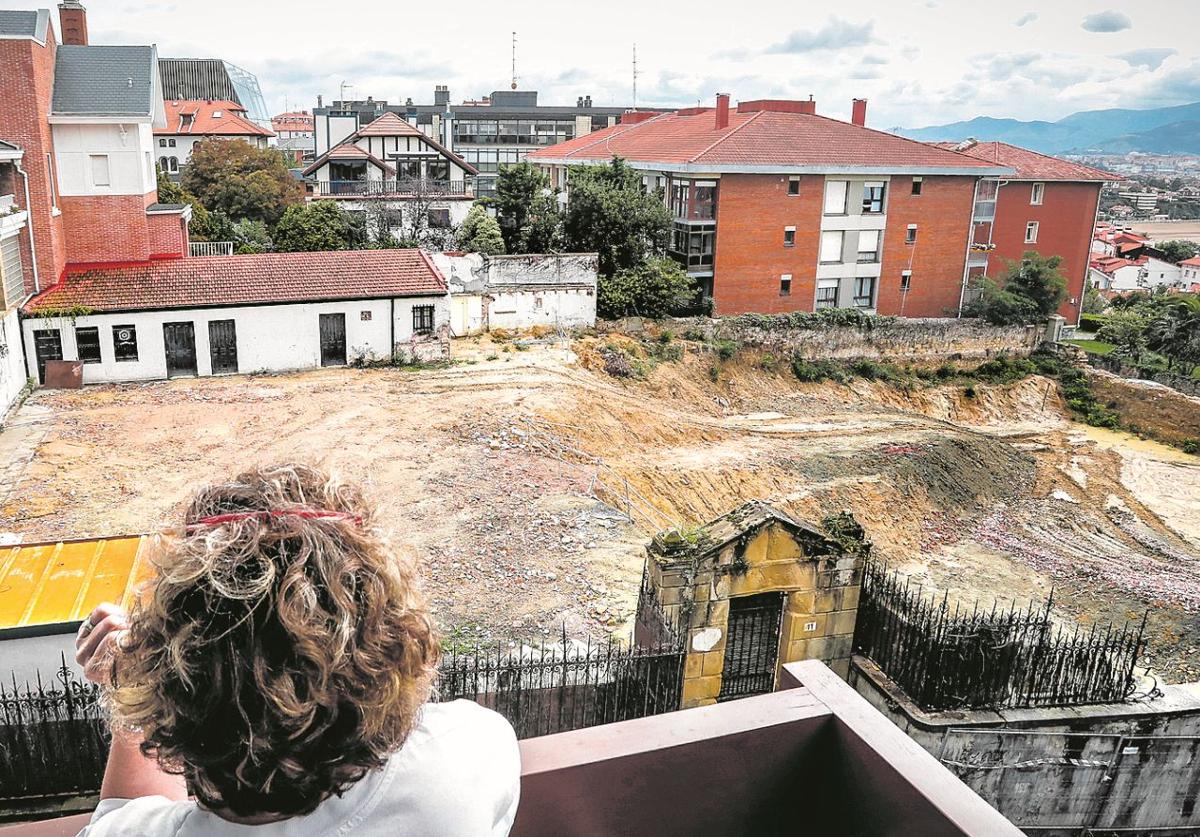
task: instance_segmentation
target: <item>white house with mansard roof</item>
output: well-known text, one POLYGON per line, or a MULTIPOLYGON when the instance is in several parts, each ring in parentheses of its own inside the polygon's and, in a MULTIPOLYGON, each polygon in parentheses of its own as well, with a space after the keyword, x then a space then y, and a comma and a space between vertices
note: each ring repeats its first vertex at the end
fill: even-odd
POLYGON ((409 237, 414 228, 448 232, 463 221, 475 197, 473 179, 478 170, 436 140, 393 113, 386 113, 373 122, 357 130, 319 156, 302 173, 313 181, 311 200, 332 199, 349 212, 388 212, 386 223, 397 238, 409 237))

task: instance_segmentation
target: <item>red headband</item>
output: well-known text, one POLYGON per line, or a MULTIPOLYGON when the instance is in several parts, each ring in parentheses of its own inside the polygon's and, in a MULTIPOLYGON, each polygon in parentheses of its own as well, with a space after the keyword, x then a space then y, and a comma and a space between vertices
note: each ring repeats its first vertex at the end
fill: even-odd
POLYGON ((227 523, 250 519, 265 520, 278 517, 293 516, 308 519, 322 519, 349 520, 359 525, 363 524, 363 519, 361 515, 335 511, 304 509, 288 509, 284 510, 272 510, 252 511, 221 514, 203 518, 196 522, 187 526, 188 530, 209 526, 217 526, 227 523))

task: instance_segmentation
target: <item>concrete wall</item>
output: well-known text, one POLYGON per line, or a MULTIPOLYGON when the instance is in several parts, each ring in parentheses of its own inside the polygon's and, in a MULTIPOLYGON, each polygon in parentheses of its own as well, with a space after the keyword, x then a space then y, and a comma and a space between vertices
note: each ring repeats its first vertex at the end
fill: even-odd
POLYGON ((121 124, 54 124, 53 133, 59 189, 61 196, 142 195, 155 190, 157 185, 153 166, 154 158, 151 152, 148 163, 147 154, 156 149, 149 124, 125 123, 121 124), (107 156, 108 186, 94 181, 91 155, 107 156))
POLYGON ((1121 704, 1015 710, 925 713, 918 709, 870 661, 855 656, 849 681, 870 703, 941 761, 982 797, 1029 834, 1073 836, 1082 833, 1109 833, 1109 829, 1149 834, 1160 828, 1193 835, 1200 831, 1200 683, 1161 687, 1161 694, 1121 704))
POLYGON ((16 308, 0 313, 0 420, 2 420, 22 391, 27 381, 18 312, 16 308))
POLYGON ((37 369, 32 332, 37 329, 60 329, 64 359, 78 359, 75 328, 93 326, 99 327, 102 362, 84 364, 84 383, 162 379, 167 374, 163 332, 163 323, 193 322, 199 375, 212 375, 207 324, 215 320, 235 320, 239 372, 295 370, 320 367, 319 315, 323 313, 345 313, 347 360, 385 360, 392 355, 393 326, 391 322, 394 307, 394 336, 396 353, 409 356, 428 341, 438 345, 436 338, 414 337, 412 308, 417 305, 435 305, 434 332, 448 325, 449 307, 445 296, 387 299, 86 315, 78 317, 73 323, 62 318, 24 320, 24 330, 28 375, 36 377, 37 369), (132 324, 137 330, 138 357, 137 361, 115 361, 112 327, 132 324))

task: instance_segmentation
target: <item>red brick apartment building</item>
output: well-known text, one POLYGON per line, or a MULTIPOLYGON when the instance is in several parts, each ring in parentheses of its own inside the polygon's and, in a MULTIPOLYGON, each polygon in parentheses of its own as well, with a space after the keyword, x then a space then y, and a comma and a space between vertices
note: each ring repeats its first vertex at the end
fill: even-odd
POLYGON ((1121 176, 1045 155, 1002 142, 978 142, 968 140, 958 144, 938 143, 939 147, 954 150, 994 164, 1012 168, 1015 173, 998 181, 985 180, 981 185, 980 204, 985 207, 988 195, 994 195, 994 216, 990 219, 977 215, 974 226, 974 243, 968 265, 969 274, 997 276, 1005 270, 1008 262, 1019 262, 1025 252, 1033 251, 1045 256, 1057 255, 1062 258, 1061 270, 1067 281, 1067 297, 1058 311, 1070 323, 1078 323, 1081 313, 1100 195, 1104 183, 1125 180, 1121 176))
MULTIPOLYGON (((966 297, 967 283, 989 245, 979 243, 976 223, 995 221, 997 184, 1019 174, 1012 165, 866 128, 866 100, 854 100, 850 123, 818 115, 813 101, 745 100, 732 109, 728 95, 718 95, 715 107, 686 109, 662 114, 627 113, 621 124, 530 154, 528 159, 548 172, 555 187, 564 188, 569 165, 605 163, 617 155, 645 173, 646 186, 663 188, 675 222, 668 250, 701 284, 717 316, 750 312, 777 313, 852 306, 886 315, 937 317, 957 315, 966 297)), ((1085 270, 1095 211, 1094 195, 1089 206, 1070 206, 1071 225, 1051 237, 1077 239, 1085 270)), ((1009 240, 999 230, 986 242, 1009 240)))
POLYGON ((59 282, 70 267, 149 262, 155 259, 184 257, 188 249, 187 225, 191 207, 157 203, 153 129, 166 126, 156 50, 153 46, 94 46, 87 44, 87 20, 82 4, 68 0, 59 5, 63 45, 57 43, 48 10, 0 10, 0 88, 6 92, 0 112, 0 141, 23 152, 9 179, 15 205, 28 214, 20 242, 21 267, 27 293, 36 293, 59 282))

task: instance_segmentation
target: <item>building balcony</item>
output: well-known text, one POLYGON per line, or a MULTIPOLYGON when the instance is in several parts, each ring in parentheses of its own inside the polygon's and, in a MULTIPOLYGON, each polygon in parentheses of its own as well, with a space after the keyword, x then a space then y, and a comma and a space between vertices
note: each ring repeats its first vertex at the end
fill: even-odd
POLYGON ((465 181, 436 180, 424 179, 399 179, 397 180, 345 180, 319 181, 315 183, 315 196, 352 199, 380 198, 409 198, 417 196, 438 196, 474 198, 473 182, 465 181))
MULTIPOLYGON (((958 837, 1021 837, 1021 832, 819 661, 787 664, 781 675, 781 692, 521 741, 522 789, 513 837, 557 837, 561 835, 608 835, 670 837, 741 835, 810 835, 958 837)), ((64 837, 75 834, 88 820, 84 815, 0 828, 0 837, 64 837)))
POLYGON ((973 219, 976 222, 988 222, 995 220, 996 206, 996 200, 979 200, 974 204, 973 219))

